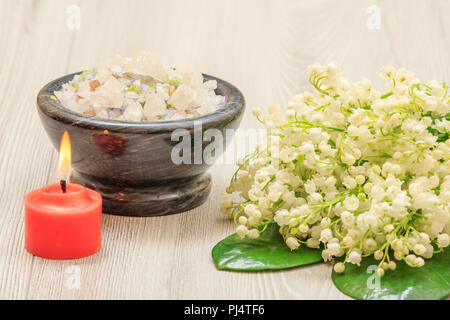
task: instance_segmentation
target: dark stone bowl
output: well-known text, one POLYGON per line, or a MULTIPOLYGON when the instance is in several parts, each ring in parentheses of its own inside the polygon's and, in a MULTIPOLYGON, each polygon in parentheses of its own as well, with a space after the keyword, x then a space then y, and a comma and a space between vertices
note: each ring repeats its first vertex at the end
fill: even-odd
POLYGON ((97 191, 103 196, 103 212, 117 215, 138 216, 152 216, 178 213, 197 207, 206 201, 211 189, 211 177, 207 170, 212 164, 211 159, 204 161, 202 157, 205 147, 215 142, 215 138, 204 140, 203 133, 209 129, 217 129, 210 131, 221 134, 223 138, 223 150, 217 149, 212 160, 218 157, 230 141, 226 141, 225 129, 236 129, 240 123, 245 105, 244 96, 236 87, 226 81, 204 74, 205 81, 212 79, 217 81, 216 93, 227 97, 225 106, 213 113, 200 117, 178 121, 152 122, 126 122, 89 117, 69 110, 50 98, 56 90, 60 89, 63 83, 70 81, 76 73, 53 80, 42 88, 37 97, 38 112, 45 129, 54 146, 58 151, 62 134, 66 129, 71 137, 72 149, 72 174, 71 181, 79 183, 97 191), (180 164, 174 163, 171 156, 173 149, 182 141, 191 147, 191 153, 180 153, 186 160, 180 164), (184 135, 175 140, 171 135, 175 130, 184 135))

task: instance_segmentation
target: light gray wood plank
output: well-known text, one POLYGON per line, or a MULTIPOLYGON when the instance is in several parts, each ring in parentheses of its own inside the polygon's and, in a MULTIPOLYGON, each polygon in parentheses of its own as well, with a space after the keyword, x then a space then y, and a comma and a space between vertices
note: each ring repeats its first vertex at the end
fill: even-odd
MULTIPOLYGON (((0 178, 0 298, 25 298, 30 282, 34 258, 24 251, 23 208, 23 199, 26 192, 46 184, 53 175, 49 170, 52 165, 55 154, 48 142, 46 135, 39 122, 35 107, 35 98, 38 90, 45 82, 66 71, 64 49, 68 47, 69 41, 64 35, 53 32, 54 26, 45 18, 52 10, 59 7, 56 3, 23 1, 1 1, 0 42, 2 47, 0 51, 1 65, 0 90, 1 94, 0 103, 0 178)), ((53 22, 64 25, 64 17, 55 17, 53 22)), ((62 2, 60 9, 64 10, 65 6, 62 2)))
POLYGON ((193 64, 203 71, 226 79, 239 87, 247 99, 247 112, 241 126, 246 128, 259 127, 249 111, 255 106, 265 108, 274 101, 282 105, 294 94, 310 88, 306 80, 306 67, 315 62, 326 63, 333 60, 339 63, 352 81, 367 77, 379 88, 382 83, 377 79, 379 68, 388 63, 410 69, 425 79, 449 80, 450 22, 445 15, 450 11, 449 1, 332 1, 328 0, 308 1, 236 1, 137 1, 58 1, 54 0, 26 1, 2 0, 0 4, 0 113, 0 299, 214 299, 347 299, 332 285, 330 264, 321 264, 287 271, 264 273, 234 273, 217 271, 212 263, 211 250, 216 242, 234 231, 233 223, 219 213, 220 197, 234 169, 233 165, 217 165, 211 169, 214 181, 212 195, 204 205, 184 214, 155 218, 103 217, 103 248, 98 254, 84 259, 69 261, 54 261, 31 257, 23 248, 23 198, 26 192, 55 180, 56 154, 39 122, 35 108, 35 98, 38 90, 48 81, 65 73, 78 71, 116 53, 127 55, 142 49, 152 51, 170 65, 193 64), (74 3, 81 7, 81 30, 69 30, 66 26, 66 7, 74 3), (367 29, 367 8, 375 3, 381 9, 381 28, 374 30, 367 29), (65 283, 68 278, 66 272, 71 265, 79 266, 81 273, 81 289, 71 290, 65 283))

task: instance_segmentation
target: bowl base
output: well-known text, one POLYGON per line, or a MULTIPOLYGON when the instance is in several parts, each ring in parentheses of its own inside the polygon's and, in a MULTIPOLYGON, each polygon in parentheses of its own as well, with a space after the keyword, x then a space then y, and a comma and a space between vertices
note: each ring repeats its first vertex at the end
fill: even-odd
POLYGON ((103 213, 124 216, 135 216, 144 217, 166 215, 179 213, 190 210, 203 204, 206 200, 211 190, 211 175, 208 173, 198 176, 183 179, 163 181, 156 181, 151 183, 134 185, 123 184, 123 182, 106 179, 101 179, 81 174, 73 170, 71 181, 83 185, 100 193, 103 199, 103 213))

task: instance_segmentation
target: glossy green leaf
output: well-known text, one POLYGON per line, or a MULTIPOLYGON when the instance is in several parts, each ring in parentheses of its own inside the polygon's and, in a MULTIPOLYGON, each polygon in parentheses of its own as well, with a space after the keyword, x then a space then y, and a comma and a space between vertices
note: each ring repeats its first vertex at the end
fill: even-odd
POLYGON ((244 271, 253 271, 276 270, 291 268, 323 261, 321 254, 321 250, 310 249, 303 245, 297 250, 291 252, 284 242, 277 225, 273 223, 269 225, 265 231, 256 239, 249 239, 247 238, 241 239, 235 234, 232 235, 219 242, 212 250, 212 256, 217 268, 221 270, 244 271))
POLYGON ((442 299, 446 297, 450 294, 450 250, 447 250, 442 253, 437 253, 430 259, 425 260, 425 266, 418 268, 413 268, 408 266, 403 262, 397 262, 397 266, 396 270, 388 270, 383 277, 378 277, 376 273, 378 262, 372 257, 363 259, 360 267, 350 264, 346 264, 345 273, 339 274, 333 271, 332 276, 333 281, 337 288, 345 294, 356 299, 374 300, 379 299, 394 300, 442 299))

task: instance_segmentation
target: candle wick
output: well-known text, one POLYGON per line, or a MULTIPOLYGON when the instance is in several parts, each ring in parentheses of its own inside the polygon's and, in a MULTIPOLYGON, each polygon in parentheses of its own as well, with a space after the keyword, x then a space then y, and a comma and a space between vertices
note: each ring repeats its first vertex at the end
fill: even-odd
POLYGON ((60 180, 60 182, 61 188, 63 193, 66 193, 66 180, 60 180))

